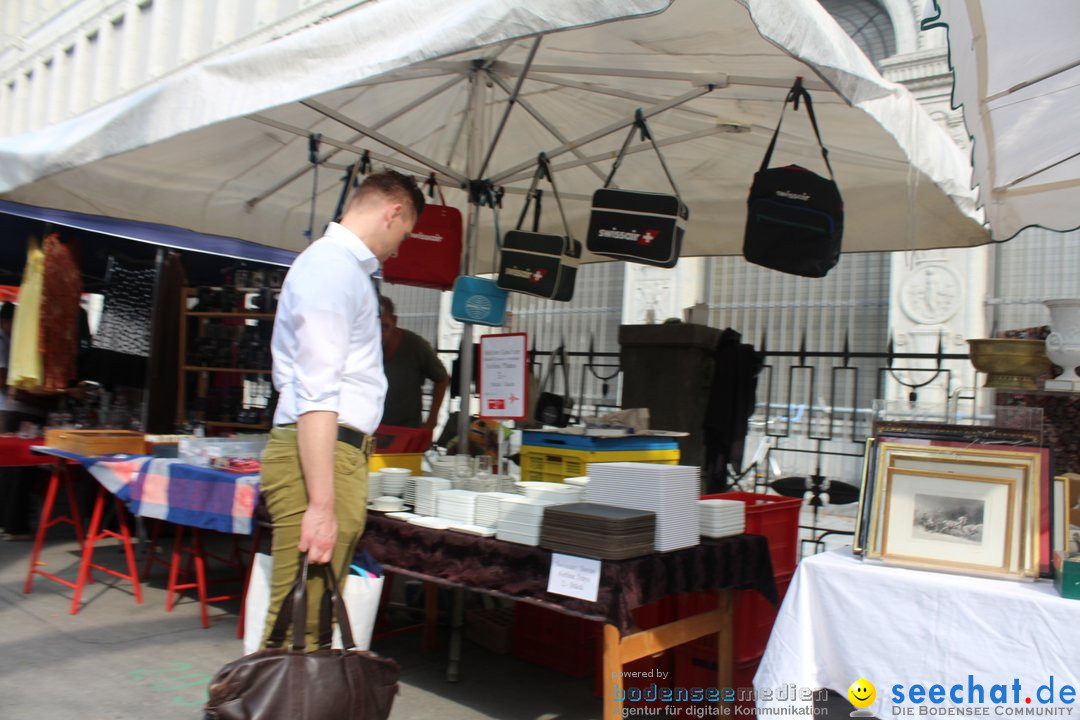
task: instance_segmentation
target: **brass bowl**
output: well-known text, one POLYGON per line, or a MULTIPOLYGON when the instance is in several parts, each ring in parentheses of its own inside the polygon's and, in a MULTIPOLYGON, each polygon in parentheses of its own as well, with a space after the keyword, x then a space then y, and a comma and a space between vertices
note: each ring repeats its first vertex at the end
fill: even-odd
POLYGON ((968 339, 971 361, 976 370, 988 374, 984 387, 1014 389, 1038 389, 1036 378, 1050 371, 1051 366, 1045 350, 1045 342, 1041 340, 1002 338, 968 339))

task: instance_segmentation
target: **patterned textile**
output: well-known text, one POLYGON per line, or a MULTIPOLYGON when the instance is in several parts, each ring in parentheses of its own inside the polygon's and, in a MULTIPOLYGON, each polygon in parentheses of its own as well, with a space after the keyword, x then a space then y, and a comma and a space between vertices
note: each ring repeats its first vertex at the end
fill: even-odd
POLYGON ((156 274, 155 268, 143 269, 125 268, 111 257, 107 277, 109 285, 105 292, 102 313, 97 332, 93 339, 93 346, 96 348, 145 357, 149 357, 151 341, 151 319, 153 308, 153 290, 156 274))
POLYGON ((174 459, 164 459, 138 455, 85 456, 53 448, 35 447, 36 452, 63 458, 82 464, 94 478, 126 505, 134 515, 163 520, 174 523, 235 534, 252 534, 254 526, 254 515, 259 493, 259 475, 238 475, 217 469, 187 464, 174 459))
POLYGON ((79 313, 80 308, 79 301, 82 290, 82 276, 70 248, 61 242, 57 233, 47 236, 44 245, 45 263, 39 337, 39 345, 43 358, 44 368, 43 389, 48 390, 60 390, 66 388, 76 377, 76 356, 78 347, 79 313))
POLYGON ((632 610, 678 593, 710 591, 721 588, 756 589, 768 601, 776 605, 777 597, 767 538, 755 535, 741 535, 718 539, 705 539, 697 546, 625 560, 602 562, 597 602, 592 602, 547 592, 552 552, 541 548, 432 529, 385 517, 381 512, 369 512, 366 530, 358 547, 369 552, 387 571, 468 589, 493 596, 526 601, 580 617, 610 623, 626 634, 634 625, 632 610))

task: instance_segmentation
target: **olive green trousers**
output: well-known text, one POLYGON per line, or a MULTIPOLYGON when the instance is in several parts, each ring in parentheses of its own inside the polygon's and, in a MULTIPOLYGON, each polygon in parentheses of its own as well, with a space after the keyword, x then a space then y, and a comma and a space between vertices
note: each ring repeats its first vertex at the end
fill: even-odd
MULTIPOLYGON (((261 462, 260 490, 272 520, 273 528, 272 548, 273 566, 269 607, 262 640, 265 645, 282 603, 295 582, 300 562, 298 547, 302 517, 308 505, 308 495, 300 464, 295 428, 273 428, 261 462)), ((338 440, 335 451, 334 504, 339 536, 332 555, 332 565, 340 586, 344 583, 356 546, 366 522, 368 453, 338 440)), ((324 590, 324 580, 321 573, 308 575, 307 650, 314 650, 317 646, 318 610, 324 590)), ((291 635, 286 635, 286 646, 290 641, 291 635)))

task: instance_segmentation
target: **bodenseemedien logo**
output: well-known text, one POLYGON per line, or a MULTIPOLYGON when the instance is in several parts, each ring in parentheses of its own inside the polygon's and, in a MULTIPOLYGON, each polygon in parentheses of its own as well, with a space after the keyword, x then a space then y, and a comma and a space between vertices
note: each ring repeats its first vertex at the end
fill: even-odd
POLYGON ((851 704, 859 709, 850 713, 850 717, 873 717, 873 713, 866 709, 876 700, 876 688, 871 682, 861 677, 851 685, 848 690, 848 697, 851 704))

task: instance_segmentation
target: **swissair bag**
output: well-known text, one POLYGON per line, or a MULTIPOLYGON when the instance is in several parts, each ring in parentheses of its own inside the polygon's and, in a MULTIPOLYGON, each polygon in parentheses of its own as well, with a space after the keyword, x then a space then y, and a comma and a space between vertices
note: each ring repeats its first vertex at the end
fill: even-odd
POLYGON ((843 203, 820 134, 810 98, 800 79, 796 80, 785 100, 778 124, 750 190, 743 253, 748 261, 769 268, 804 277, 824 277, 839 261, 843 228, 843 203), (787 104, 791 102, 797 112, 800 98, 805 101, 806 110, 830 175, 827 179, 797 165, 768 169, 787 104))
POLYGON ((503 289, 560 301, 569 301, 573 297, 577 268, 580 260, 582 244, 572 237, 554 181, 546 155, 541 153, 538 159, 538 166, 516 229, 508 232, 503 238, 497 285, 503 289), (565 236, 536 232, 539 220, 541 194, 537 187, 538 181, 544 176, 551 182, 553 194, 562 220, 565 236), (533 232, 521 231, 521 227, 534 197, 537 201, 533 232))
MULTIPOLYGON (((451 314, 454 319, 464 323, 497 327, 504 325, 509 294, 506 290, 499 288, 491 278, 462 275, 454 281, 451 305, 451 314)), ((494 197, 488 196, 488 202, 493 210, 495 237, 493 251, 497 250, 501 242, 498 219, 497 203, 494 197)))
POLYGON ((677 265, 689 210, 681 199, 674 181, 654 140, 646 125, 643 113, 638 109, 635 121, 602 188, 594 192, 586 245, 590 252, 621 260, 668 268, 677 265), (642 138, 650 140, 675 193, 671 194, 614 189, 608 188, 637 130, 642 138))
POLYGON ((386 282, 444 290, 452 288, 458 275, 462 252, 463 225, 462 216, 459 210, 446 204, 441 190, 436 183, 433 174, 428 181, 429 187, 437 188, 441 204, 427 203, 416 222, 412 232, 401 244, 396 253, 385 261, 382 268, 383 277, 386 282))

